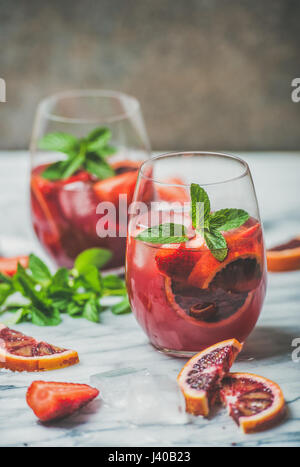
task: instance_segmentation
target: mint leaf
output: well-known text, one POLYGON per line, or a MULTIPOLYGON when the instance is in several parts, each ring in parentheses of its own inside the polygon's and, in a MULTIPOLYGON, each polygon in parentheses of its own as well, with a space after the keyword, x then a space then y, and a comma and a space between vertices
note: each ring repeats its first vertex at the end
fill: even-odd
POLYGON ((40 326, 55 326, 61 323, 61 319, 60 314, 58 310, 52 310, 51 313, 47 314, 44 313, 39 309, 34 306, 30 308, 31 320, 33 324, 40 326))
POLYGON ((197 230, 201 229, 202 230, 205 226, 210 214, 210 201, 207 193, 202 187, 197 184, 192 183, 190 188, 191 204, 191 215, 193 228, 197 230), (198 203, 203 203, 203 216, 202 214, 198 203))
POLYGON ((118 315, 128 313, 132 312, 131 311, 130 303, 129 302, 128 297, 125 297, 122 301, 111 307, 111 309, 112 313, 118 315))
POLYGON ((109 156, 114 154, 118 151, 117 150, 114 146, 108 145, 106 145, 98 150, 96 150, 92 151, 95 153, 103 159, 105 159, 109 156))
POLYGON ((44 136, 39 142, 39 148, 44 150, 57 151, 62 152, 68 154, 74 151, 78 148, 78 142, 77 138, 70 134, 58 132, 49 133, 44 136))
POLYGON ((10 284, 4 283, 0 283, 0 306, 5 302, 9 295, 10 296, 13 292, 14 294, 14 290, 10 284))
POLYGON ((47 285, 50 283, 51 279, 51 274, 48 268, 43 261, 33 254, 32 253, 29 257, 29 268, 32 274, 33 279, 38 283, 42 285, 47 285))
POLYGON ((114 176, 115 172, 113 169, 102 157, 95 153, 88 153, 85 159, 84 166, 86 170, 96 176, 101 180, 112 177, 114 176))
POLYGON ((84 282, 85 287, 94 291, 95 292, 101 293, 102 287, 99 273, 98 268, 94 265, 90 264, 84 268, 81 274, 84 282))
POLYGON ((110 140, 112 136, 111 132, 108 128, 104 127, 100 127, 102 128, 97 128, 92 131, 87 137, 88 143, 87 147, 88 151, 92 151, 90 152, 96 151, 104 147, 110 140))
POLYGON ((78 255, 74 263, 74 267, 80 274, 84 273, 84 269, 88 266, 93 265, 100 269, 112 258, 112 254, 110 250, 106 249, 98 248, 92 248, 84 251, 78 255))
POLYGON ((69 283, 69 272, 67 268, 61 268, 56 271, 56 272, 52 278, 51 285, 51 291, 54 291, 61 288, 68 287, 69 283))
POLYGON ((57 180, 62 179, 65 168, 65 162, 67 161, 59 161, 52 164, 45 169, 42 174, 42 177, 48 180, 53 181, 57 180))
POLYGON ((228 252, 227 243, 225 239, 221 233, 218 230, 214 229, 209 230, 205 229, 204 233, 204 237, 207 245, 213 255, 218 261, 222 262, 227 256, 228 252))
POLYGON ((90 321, 99 323, 99 317, 100 305, 97 300, 97 299, 93 297, 85 304, 82 316, 83 317, 90 321))
POLYGON ((158 244, 181 243, 185 242, 189 239, 186 234, 186 230, 184 225, 172 223, 166 223, 146 229, 139 234, 136 238, 139 240, 149 243, 158 244))
POLYGON ((225 231, 240 227, 242 225, 249 219, 249 214, 245 211, 241 209, 222 209, 215 212, 210 216, 209 223, 212 228, 220 230, 225 231))
MULTIPOLYGON (((27 306, 20 306, 19 308, 14 311, 14 313, 13 317, 6 321, 5 324, 8 326, 12 326, 20 323, 26 321, 27 316, 29 315, 30 311, 27 306)), ((11 311, 13 310, 8 310, 11 311)))

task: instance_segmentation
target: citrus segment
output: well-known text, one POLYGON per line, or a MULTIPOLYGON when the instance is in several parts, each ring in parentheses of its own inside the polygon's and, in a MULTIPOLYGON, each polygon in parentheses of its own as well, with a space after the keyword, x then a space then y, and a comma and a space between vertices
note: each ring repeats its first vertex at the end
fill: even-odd
POLYGON ((272 248, 267 251, 267 262, 268 270, 274 272, 287 271, 291 271, 300 269, 300 237, 296 237, 290 241, 276 247, 272 248))
POLYGON ((191 358, 185 365, 179 374, 177 380, 186 402, 186 411, 195 415, 199 415, 208 416, 210 408, 213 404, 217 393, 216 392, 223 377, 229 370, 238 354, 242 350, 242 345, 235 339, 232 339, 220 342, 208 348, 191 358))
POLYGON ((24 268, 28 267, 29 260, 28 256, 19 256, 17 257, 6 258, 4 257, 0 257, 0 271, 1 273, 9 276, 13 276, 17 271, 18 266, 19 262, 24 268))
POLYGON ((257 375, 246 373, 233 373, 228 375, 223 379, 220 394, 222 402, 227 406, 229 414, 245 433, 260 431, 269 428, 278 422, 285 415, 285 401, 280 387, 275 383, 267 379, 257 375))
POLYGON ((26 399, 29 406, 40 420, 45 421, 49 421, 63 418, 73 413, 84 406, 100 394, 98 390, 87 385, 83 384, 63 383, 39 381, 34 381, 29 387, 26 395, 26 399))
POLYGON ((42 341, 38 341, 32 337, 28 336, 9 328, 0 323, 0 368, 5 368, 14 371, 26 371, 31 372, 38 371, 53 370, 73 365, 79 362, 78 355, 76 351, 64 349, 42 341))

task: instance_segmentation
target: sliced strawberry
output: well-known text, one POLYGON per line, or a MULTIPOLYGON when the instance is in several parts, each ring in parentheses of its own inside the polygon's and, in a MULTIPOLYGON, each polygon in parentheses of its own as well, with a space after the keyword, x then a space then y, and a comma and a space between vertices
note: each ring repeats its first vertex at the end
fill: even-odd
POLYGON ((28 262, 29 260, 28 256, 17 256, 19 257, 5 258, 0 258, 0 271, 1 273, 6 275, 13 276, 17 271, 18 263, 19 263, 24 267, 26 268, 28 266, 28 262))
POLYGON ((171 185, 161 185, 157 184, 156 189, 160 199, 165 201, 172 202, 177 202, 181 203, 189 201, 189 196, 187 191, 184 186, 180 187, 180 185, 184 185, 182 179, 175 177, 164 180, 164 183, 171 185), (177 184, 179 186, 173 186, 177 184))
POLYGON ((29 406, 40 420, 44 421, 48 421, 62 418, 71 414, 85 405, 98 396, 99 392, 98 390, 88 385, 82 384, 38 381, 34 381, 29 387, 26 395, 26 399, 29 406))
POLYGON ((137 171, 129 171, 104 180, 102 180, 94 184, 94 191, 100 202, 101 201, 107 201, 112 202, 114 205, 118 205, 119 199, 119 194, 127 194, 127 201, 129 204, 132 200, 137 179, 138 173, 137 171))
POLYGON ((187 249, 185 245, 181 244, 178 248, 161 248, 156 255, 155 259, 158 269, 164 274, 170 277, 177 279, 186 279, 189 275, 193 269, 199 258, 199 252, 187 249))

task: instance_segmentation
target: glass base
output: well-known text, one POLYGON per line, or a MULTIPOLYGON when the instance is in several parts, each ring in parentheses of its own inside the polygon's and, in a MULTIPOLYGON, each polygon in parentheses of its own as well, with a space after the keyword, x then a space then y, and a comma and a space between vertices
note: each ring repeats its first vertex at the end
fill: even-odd
POLYGON ((204 349, 200 349, 199 351, 193 351, 175 350, 169 349, 157 346, 157 345, 152 344, 153 347, 161 353, 172 357, 183 358, 190 358, 192 357, 203 350, 204 349))

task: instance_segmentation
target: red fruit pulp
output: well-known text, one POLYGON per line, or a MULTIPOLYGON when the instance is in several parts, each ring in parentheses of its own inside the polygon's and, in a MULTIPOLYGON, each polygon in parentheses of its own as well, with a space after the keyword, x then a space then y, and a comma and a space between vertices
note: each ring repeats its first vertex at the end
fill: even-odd
MULTIPOLYGON (((233 338, 243 342, 256 324, 265 297, 266 281, 265 254, 261 227, 257 220, 251 218, 244 226, 225 233, 229 249, 228 257, 222 262, 217 261, 207 247, 204 242, 191 240, 184 245, 157 245, 146 243, 136 239, 139 229, 130 233, 128 239, 126 265, 126 279, 130 301, 134 315, 148 336, 152 344, 158 348, 184 354, 197 352, 222 340, 233 338)), ((139 222, 135 221, 135 225, 147 225, 144 218, 139 222)))
POLYGON ((33 226, 37 236, 43 246, 59 266, 72 267, 76 256, 85 249, 95 247, 108 248, 113 254, 112 260, 105 267, 110 268, 116 268, 124 265, 125 258, 126 238, 118 235, 120 229, 126 232, 126 226, 120 224, 119 202, 118 194, 127 194, 127 204, 131 202, 136 181, 138 164, 124 161, 122 165, 120 162, 116 168, 116 176, 102 181, 82 170, 65 180, 55 181, 50 181, 43 178, 42 173, 48 165, 41 165, 32 170, 31 181, 31 207, 33 226), (112 219, 111 225, 115 226, 116 236, 101 238, 97 235, 96 228, 97 222, 106 214, 96 214, 96 208, 101 201, 109 201, 113 203, 116 209, 116 219, 112 219))

